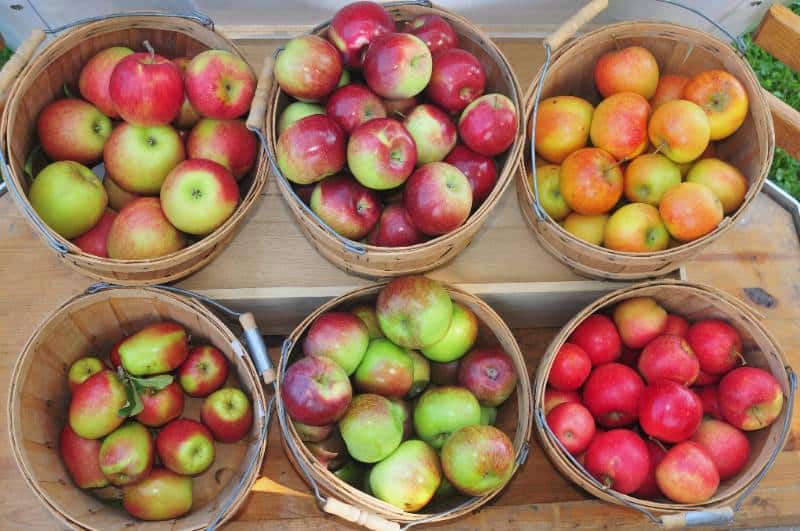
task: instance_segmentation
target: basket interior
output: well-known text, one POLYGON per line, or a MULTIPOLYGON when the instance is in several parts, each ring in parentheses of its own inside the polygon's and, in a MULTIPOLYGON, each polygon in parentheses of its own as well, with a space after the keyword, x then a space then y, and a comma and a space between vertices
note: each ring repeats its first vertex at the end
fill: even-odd
MULTIPOLYGON (((517 370, 517 385, 511 396, 499 407, 495 426, 508 435, 517 451, 528 441, 532 419, 531 412, 530 380, 524 360, 514 337, 505 324, 489 306, 474 296, 450 289, 449 293, 453 301, 464 305, 474 312, 480 323, 476 347, 499 347, 511 356, 517 370)), ((292 424, 288 423, 290 437, 299 450, 302 459, 311 465, 313 475, 325 490, 392 519, 402 521, 413 521, 441 512, 451 510, 466 501, 468 497, 459 495, 428 505, 418 513, 409 513, 373 497, 341 480, 322 466, 301 441, 292 424)), ((362 289, 338 299, 320 308, 299 325, 290 338, 296 346, 290 353, 287 366, 303 356, 301 345, 306 331, 320 314, 329 311, 347 311, 360 304, 374 304, 382 285, 362 289)), ((498 492, 479 498, 475 498, 467 505, 448 517, 436 517, 438 521, 464 514, 482 505, 498 492)), ((281 381, 284 373, 277 376, 281 381)))
MULTIPOLYGON (((120 508, 109 507, 98 498, 114 498, 121 492, 112 487, 85 492, 74 486, 57 450, 59 434, 66 423, 70 394, 66 376, 69 365, 78 358, 91 355, 106 358, 114 343, 151 322, 170 320, 185 326, 190 333, 192 345, 212 344, 221 350, 230 362, 228 386, 239 386, 251 397, 256 414, 250 434, 241 441, 231 444, 215 443, 216 456, 211 468, 193 479, 193 512, 173 522, 172 529, 191 530, 206 527, 237 488, 243 478, 246 463, 257 458, 263 446, 256 444, 265 421, 263 399, 252 369, 232 345, 233 337, 217 322, 212 322, 195 308, 172 297, 132 290, 120 290, 78 298, 57 312, 40 327, 26 348, 18 365, 11 404, 12 434, 24 476, 50 508, 62 518, 88 529, 163 529, 164 522, 149 523, 136 520, 120 508)), ((186 396, 183 417, 198 420, 203 400, 186 396)))
MULTIPOLYGON (((790 386, 784 361, 777 345, 761 325, 752 316, 741 311, 717 293, 687 285, 653 285, 645 287, 632 289, 616 296, 609 297, 583 312, 567 325, 549 347, 536 376, 536 394, 537 408, 541 407, 548 374, 556 352, 582 320, 595 311, 609 314, 620 301, 633 297, 648 296, 655 298, 668 312, 681 315, 691 322, 711 318, 724 320, 737 329, 743 340, 743 354, 748 366, 762 368, 771 372, 781 384, 785 398, 789 396, 790 386)), ((724 502, 742 491, 766 465, 775 448, 784 444, 781 435, 786 417, 791 414, 785 402, 784 409, 774 423, 767 428, 746 433, 751 446, 751 453, 747 464, 738 474, 722 482, 712 499, 697 505, 708 506, 724 502)), ((661 510, 674 510, 682 506, 663 499, 654 501, 625 496, 638 504, 661 510)), ((558 465, 569 469, 572 476, 577 475, 586 476, 586 472, 575 467, 562 456, 558 465)), ((561 454, 561 450, 550 440, 549 445, 556 453, 561 454)))

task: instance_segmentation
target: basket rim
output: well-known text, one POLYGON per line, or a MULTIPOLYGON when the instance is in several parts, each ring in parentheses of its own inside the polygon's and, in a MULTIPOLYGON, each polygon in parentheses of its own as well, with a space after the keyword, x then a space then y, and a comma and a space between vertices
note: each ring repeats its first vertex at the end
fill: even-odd
MULTIPOLYGON (((550 69, 569 51, 580 44, 586 37, 594 37, 634 26, 650 26, 689 32, 695 36, 713 40, 726 53, 732 54, 745 69, 748 86, 758 88, 753 95, 749 93, 748 115, 753 116, 753 102, 762 110, 761 114, 767 123, 767 136, 766 157, 762 157, 760 174, 754 177, 743 202, 735 212, 725 216, 718 226, 711 232, 697 239, 660 251, 640 252, 618 251, 592 244, 578 238, 567 231, 546 212, 543 220, 536 219, 536 223, 544 223, 584 252, 592 252, 626 260, 626 262, 645 262, 655 259, 665 260, 681 253, 695 251, 714 241, 736 223, 749 207, 763 187, 773 160, 775 146, 774 123, 762 88, 752 68, 739 51, 715 36, 700 30, 671 22, 640 20, 631 20, 605 25, 572 39, 553 53, 550 69)), ((530 205, 535 202, 532 185, 528 176, 528 165, 532 164, 523 150, 520 166, 523 170, 517 177, 518 183, 523 189, 530 205)), ((528 121, 532 112, 536 89, 542 74, 541 66, 525 93, 525 113, 528 121)), ((526 149, 531 140, 525 130, 526 149)))

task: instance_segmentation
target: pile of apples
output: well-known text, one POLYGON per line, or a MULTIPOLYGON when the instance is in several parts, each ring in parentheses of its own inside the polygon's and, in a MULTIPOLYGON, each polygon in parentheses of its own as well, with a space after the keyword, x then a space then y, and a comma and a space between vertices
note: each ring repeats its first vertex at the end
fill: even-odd
POLYGON ((541 205, 547 213, 573 235, 592 244, 623 252, 655 252, 700 238, 713 231, 725 216, 735 212, 743 203, 748 187, 748 181, 736 167, 716 157, 715 141, 729 137, 743 124, 748 112, 748 95, 740 81, 725 70, 707 70, 690 78, 678 75, 659 75, 659 67, 653 54, 644 47, 632 46, 602 54, 595 65, 593 74, 596 89, 604 99, 595 107, 589 102, 576 96, 558 96, 545 99, 540 104, 536 124, 535 153, 550 164, 537 165, 537 181, 541 205))
POLYGON ((544 403, 547 424, 568 452, 578 457, 585 470, 608 488, 643 499, 665 498, 678 503, 701 503, 713 497, 720 483, 737 475, 750 460, 750 444, 746 433, 768 427, 781 413, 784 397, 778 380, 767 370, 743 365, 742 340, 737 330, 722 320, 710 319, 690 323, 681 316, 669 314, 651 297, 635 297, 617 304, 611 317, 597 313, 584 320, 557 353, 549 374, 544 403))
POLYGON ((81 70, 78 85, 82 99, 70 95, 46 105, 37 118, 37 132, 42 152, 49 163, 36 174, 29 191, 29 201, 42 220, 62 237, 72 240, 84 253, 115 259, 152 259, 178 251, 190 242, 214 231, 232 215, 238 205, 240 192, 237 182, 253 167, 257 152, 257 141, 240 118, 249 109, 257 81, 246 62, 226 50, 207 50, 193 57, 160 57, 145 40, 146 53, 119 46, 104 49, 91 58, 81 70), (102 161, 106 172, 102 182, 90 168, 102 161))
POLYGON ((497 181, 497 167, 494 157, 506 151, 514 142, 518 125, 517 110, 510 99, 499 93, 484 94, 487 74, 481 62, 471 53, 458 47, 458 36, 446 19, 427 13, 399 25, 379 3, 354 2, 335 13, 325 38, 313 35, 295 38, 278 54, 273 74, 283 91, 297 100, 287 106, 278 119, 277 163, 284 176, 294 184, 299 195, 324 222, 343 237, 382 247, 410 246, 456 230, 491 193, 497 181))
MULTIPOLYGON (((112 350, 107 363, 96 357, 81 357, 70 366, 67 377, 72 396, 66 424, 59 438, 59 452, 74 483, 81 489, 99 489, 110 486, 121 488, 122 504, 129 514, 143 520, 163 520, 177 518, 189 512, 192 506, 192 477, 207 471, 215 459, 215 442, 235 443, 247 435, 253 422, 253 410, 249 397, 238 387, 223 387, 228 379, 228 363, 223 353, 209 345, 189 346, 189 336, 184 328, 174 322, 158 322, 150 325, 117 343, 112 350), (191 398, 202 399, 198 421, 184 417, 185 394, 191 398)), ((110 492, 104 491, 102 497, 107 498, 110 492)))
POLYGON ((317 460, 341 479, 375 497, 408 512, 417 512, 430 502, 445 499, 457 493, 480 497, 506 484, 513 471, 515 454, 512 442, 504 432, 494 427, 498 408, 515 390, 517 375, 511 358, 501 348, 475 346, 479 327, 478 319, 468 307, 452 301, 442 285, 421 275, 397 278, 382 289, 375 305, 362 304, 348 311, 325 312, 314 321, 302 342, 303 354, 287 368, 280 395, 297 433, 317 460))

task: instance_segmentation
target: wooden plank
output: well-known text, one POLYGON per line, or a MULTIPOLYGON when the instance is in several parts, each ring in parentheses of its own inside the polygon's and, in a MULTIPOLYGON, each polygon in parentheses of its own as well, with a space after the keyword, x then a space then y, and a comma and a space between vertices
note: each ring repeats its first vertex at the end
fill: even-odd
POLYGON ((785 150, 794 157, 800 159, 800 112, 799 112, 771 93, 765 90, 764 93, 771 112, 774 124, 776 143, 779 147, 785 150))
POLYGON ((800 55, 798 51, 800 47, 800 17, 791 10, 780 3, 773 3, 758 26, 753 38, 755 43, 792 69, 800 72, 800 55))

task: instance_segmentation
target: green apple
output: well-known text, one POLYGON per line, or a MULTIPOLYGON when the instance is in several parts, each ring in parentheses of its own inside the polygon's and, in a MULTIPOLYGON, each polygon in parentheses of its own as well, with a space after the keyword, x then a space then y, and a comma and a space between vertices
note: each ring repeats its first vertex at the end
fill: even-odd
POLYGON ((458 303, 454 303, 451 322, 444 337, 432 344, 420 350, 429 359, 436 362, 449 362, 461 358, 474 344, 477 338, 479 324, 476 316, 470 309, 458 303))
POLYGON ((77 360, 70 365, 67 376, 70 389, 73 394, 78 386, 90 377, 106 368, 102 361, 95 357, 85 357, 77 360))
POLYGON ((150 521, 175 519, 189 512, 192 505, 192 481, 191 477, 180 475, 163 468, 154 468, 148 477, 135 485, 128 485, 123 488, 123 505, 127 512, 136 518, 150 521))
POLYGON ((317 356, 330 358, 340 366, 348 376, 353 374, 364 358, 370 342, 370 336, 367 325, 358 316, 345 312, 326 312, 318 317, 310 327, 303 342, 303 353, 308 356, 317 356))
POLYGON ((438 501, 450 498, 458 493, 454 486, 450 482, 444 474, 442 474, 442 480, 439 487, 434 495, 434 501, 438 501))
POLYGON ((407 512, 415 512, 423 508, 432 498, 440 485, 442 476, 439 458, 433 448, 425 442, 418 440, 410 440, 403 443, 389 456, 374 466, 369 477, 370 486, 374 496, 407 512))
POLYGON ((481 406, 480 409, 481 416, 480 421, 480 425, 494 425, 497 417, 497 408, 490 406, 481 406))
POLYGON ((135 421, 131 421, 124 424, 110 434, 104 439, 99 452, 99 464, 102 471, 112 484, 122 486, 135 483, 145 478, 150 472, 154 458, 154 448, 153 439, 148 429, 140 423, 135 421))
POLYGON ((466 388, 454 386, 442 386, 425 391, 419 399, 413 413, 414 427, 418 436, 423 440, 431 444, 434 448, 439 449, 454 432, 465 426, 479 425, 481 418, 480 406, 474 395, 466 388))
POLYGON ((377 300, 376 312, 380 328, 387 338, 397 345, 407 348, 418 349, 434 344, 446 335, 453 316, 453 304, 446 290, 436 281, 424 276, 417 275, 396 278, 387 284, 380 292, 377 300))
POLYGON ((101 219, 108 203, 108 196, 100 180, 89 168, 73 161, 52 162, 38 173, 29 190, 28 198, 35 211, 48 226, 64 238, 71 239, 81 235, 91 229, 101 219))
POLYGON ((136 376, 154 375, 169 372, 179 367, 188 356, 188 337, 185 328, 174 322, 163 321, 149 325, 120 343, 118 348, 123 368, 129 373, 136 376))
POLYGON ((638 156, 629 163, 624 172, 624 196, 633 203, 645 203, 658 207, 662 194, 668 189, 681 183, 681 172, 678 166, 664 155, 653 153, 638 156))
POLYGON ((343 466, 335 471, 334 475, 354 487, 359 488, 361 487, 369 470, 368 466, 351 459, 343 466))
POLYGON ((473 496, 483 496, 505 485, 513 473, 515 460, 513 444, 505 433, 492 426, 473 425, 464 427, 455 432, 445 443, 441 452, 441 463, 445 475, 455 488, 462 493, 473 496))
POLYGON ((78 436, 87 439, 97 439, 105 436, 113 431, 123 423, 125 417, 118 415, 119 411, 128 401, 125 389, 115 374, 107 370, 95 374, 82 383, 75 391, 69 406, 69 425, 78 436))
POLYGON ((367 327, 370 340, 371 339, 382 338, 384 335, 380 328, 377 318, 374 306, 366 304, 361 304, 352 309, 351 312, 360 318, 364 322, 367 327))
MULTIPOLYGON (((550 216, 557 221, 564 219, 571 211, 560 191, 560 166, 553 164, 548 164, 536 167, 539 199, 541 205, 550 216)), ((532 172, 529 176, 532 184, 532 172)))
POLYGON ((403 413, 401 408, 380 395, 372 394, 363 394, 355 396, 346 412, 339 422, 339 428, 349 453, 353 458, 365 463, 375 463, 385 458, 393 452, 401 443, 403 434, 403 413))
POLYGON ((277 128, 278 136, 280 136, 290 125, 307 116, 321 114, 326 114, 325 109, 317 104, 298 101, 288 104, 281 114, 278 121, 277 128))
POLYGON ((406 353, 406 351, 384 338, 371 340, 362 361, 354 373, 355 387, 362 392, 373 393, 388 397, 400 398, 406 395, 410 389, 413 382, 413 361, 406 353))
POLYGON ((427 387, 430 382, 431 377, 430 362, 416 350, 407 349, 406 352, 413 364, 413 374, 411 387, 406 395, 407 398, 413 398, 420 394, 427 387))
POLYGON ((413 434, 413 428, 412 411, 410 406, 406 401, 396 398, 390 398, 391 403, 400 409, 400 416, 403 426, 403 435, 402 440, 405 441, 411 438, 413 434))

